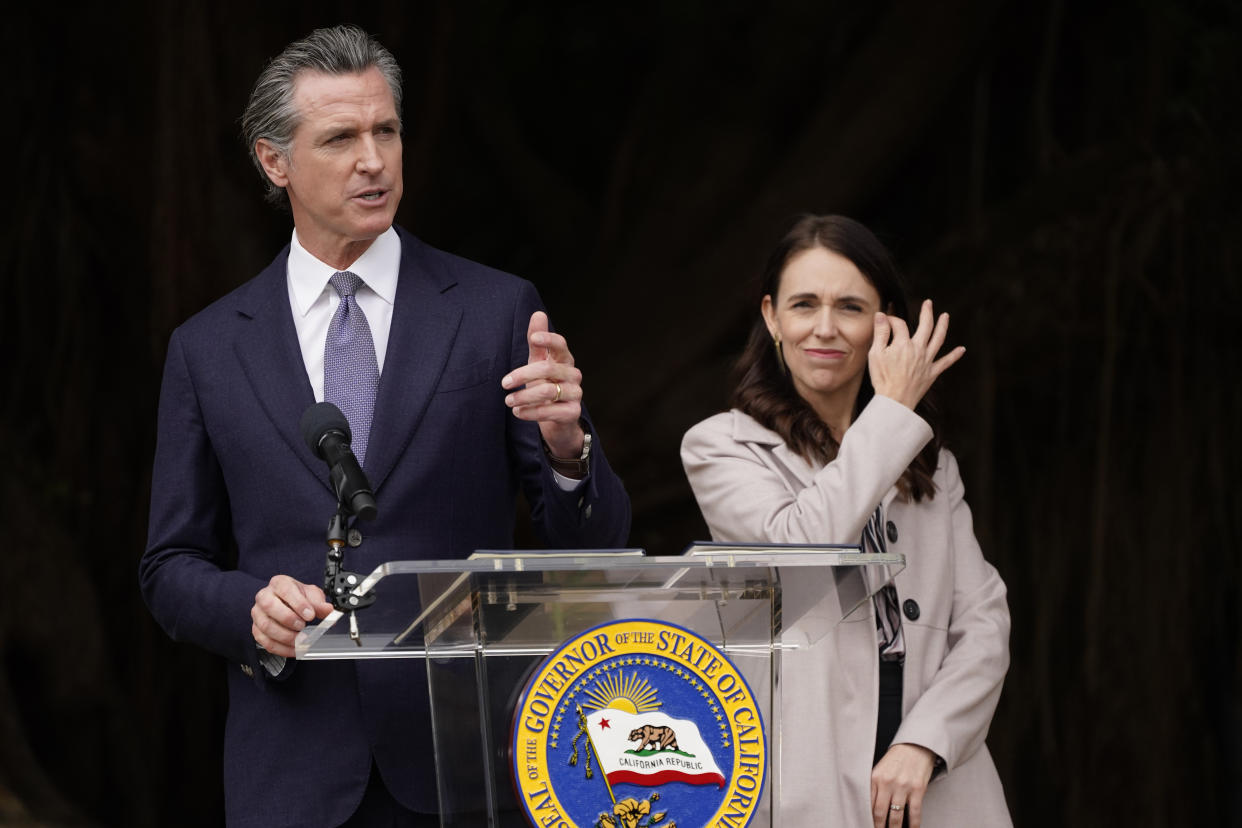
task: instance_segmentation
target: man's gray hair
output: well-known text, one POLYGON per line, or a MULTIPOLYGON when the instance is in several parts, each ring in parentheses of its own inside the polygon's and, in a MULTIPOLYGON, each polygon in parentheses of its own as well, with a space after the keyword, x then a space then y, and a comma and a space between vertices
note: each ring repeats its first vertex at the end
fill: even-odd
POLYGON ((332 75, 356 74, 373 67, 380 71, 392 93, 398 118, 401 118, 402 94, 401 70, 393 55, 373 38, 356 26, 341 26, 317 29, 308 36, 289 45, 267 65, 256 81, 241 120, 244 139, 252 160, 266 186, 266 197, 271 203, 288 204, 286 191, 272 183, 264 171, 255 149, 257 140, 266 139, 287 157, 291 148, 292 138, 300 120, 300 114, 294 102, 294 88, 297 75, 306 70, 332 75))

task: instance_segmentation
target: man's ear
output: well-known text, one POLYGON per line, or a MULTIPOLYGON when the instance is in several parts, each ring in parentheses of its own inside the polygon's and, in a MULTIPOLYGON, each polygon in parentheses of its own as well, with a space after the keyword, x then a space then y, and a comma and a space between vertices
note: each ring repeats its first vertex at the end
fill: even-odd
POLYGON ((267 139, 261 138, 256 141, 255 152, 266 175, 275 186, 283 188, 288 185, 288 177, 287 172, 288 160, 285 154, 271 142, 267 139))

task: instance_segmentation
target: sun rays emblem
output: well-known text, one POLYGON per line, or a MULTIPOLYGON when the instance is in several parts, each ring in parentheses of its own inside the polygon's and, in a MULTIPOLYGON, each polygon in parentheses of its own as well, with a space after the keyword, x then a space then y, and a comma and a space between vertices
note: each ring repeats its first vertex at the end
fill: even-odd
POLYGON ((582 704, 583 710, 593 710, 611 708, 634 714, 658 710, 663 704, 656 699, 657 691, 646 679, 633 673, 626 675, 621 671, 616 675, 607 675, 585 691, 587 698, 582 704))

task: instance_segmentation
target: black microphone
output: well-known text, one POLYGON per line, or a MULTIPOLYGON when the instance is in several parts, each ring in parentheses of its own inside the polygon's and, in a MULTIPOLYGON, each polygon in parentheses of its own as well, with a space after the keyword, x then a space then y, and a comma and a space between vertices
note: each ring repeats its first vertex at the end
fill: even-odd
POLYGON ((320 402, 307 408, 301 418, 300 427, 304 440, 314 455, 328 462, 330 469, 330 476, 340 504, 348 511, 362 519, 374 519, 377 513, 377 506, 371 486, 352 451, 350 443, 352 435, 348 421, 337 406, 328 402, 320 402))

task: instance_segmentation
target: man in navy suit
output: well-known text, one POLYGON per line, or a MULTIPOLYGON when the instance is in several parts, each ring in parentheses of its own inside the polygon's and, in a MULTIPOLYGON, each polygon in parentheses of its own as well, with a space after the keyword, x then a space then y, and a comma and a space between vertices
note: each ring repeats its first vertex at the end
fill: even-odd
POLYGON ((363 464, 380 506, 376 520, 358 525, 365 542, 348 550, 348 568, 365 573, 386 560, 459 558, 476 549, 511 547, 517 489, 523 489, 536 531, 548 547, 622 547, 629 531, 629 501, 582 409, 582 378, 563 337, 550 331, 539 297, 530 283, 437 250, 392 224, 402 193, 401 80, 393 56, 359 29, 341 27, 316 31, 275 57, 257 81, 243 120, 248 145, 274 200, 287 201, 295 226, 291 242, 262 273, 178 327, 170 339, 160 402, 148 545, 139 569, 143 594, 155 618, 174 639, 197 644, 228 659, 229 706, 224 740, 227 821, 235 826, 437 825, 424 666, 415 660, 293 662, 294 636, 332 609, 319 584, 325 557, 324 528, 337 503, 325 463, 311 454, 298 431, 302 411, 323 397, 329 325, 341 300, 329 279, 345 270, 361 278, 354 299, 370 330, 380 374, 368 433, 363 464))

